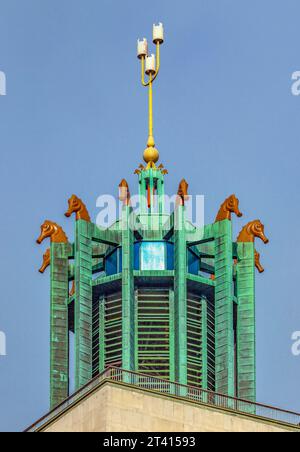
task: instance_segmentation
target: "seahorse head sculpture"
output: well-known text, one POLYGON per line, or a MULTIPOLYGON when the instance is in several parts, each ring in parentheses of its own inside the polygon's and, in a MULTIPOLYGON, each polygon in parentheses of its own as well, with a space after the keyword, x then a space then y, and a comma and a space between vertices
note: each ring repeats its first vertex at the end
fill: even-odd
MULTIPOLYGON (((40 269, 39 268, 39 272, 43 274, 47 268, 50 264, 51 260, 51 255, 50 248, 48 248, 44 254, 43 257, 43 263, 40 269)), ((72 286, 70 291, 69 294, 70 297, 74 295, 75 293, 75 280, 72 281, 72 286)))
POLYGON ((259 272, 259 273, 263 273, 264 272, 264 268, 262 266, 260 262, 260 253, 258 253, 255 249, 255 266, 259 272))
POLYGON ((126 180, 124 178, 119 185, 119 198, 122 203, 127 206, 130 204, 130 195, 129 186, 126 180))
POLYGON ((269 241, 265 235, 264 230, 264 226, 261 222, 260 220, 255 220, 250 222, 245 226, 244 226, 239 235, 237 239, 237 242, 254 242, 256 237, 261 239, 266 245, 269 241))
POLYGON ((57 224, 51 221, 47 220, 41 225, 41 233, 38 239, 37 240, 37 244, 41 244, 45 238, 50 238, 51 242, 54 243, 68 243, 68 239, 65 233, 61 227, 57 224))
POLYGON ((39 270, 40 273, 44 273, 46 269, 50 264, 50 248, 48 248, 44 254, 43 257, 43 263, 39 270))
POLYGON ((186 201, 189 199, 188 193, 188 189, 189 185, 185 179, 182 179, 179 185, 178 191, 177 193, 180 203, 180 205, 184 206, 186 201))
POLYGON ((68 200, 69 208, 67 212, 65 214, 66 217, 70 217, 73 213, 76 213, 76 221, 79 220, 84 220, 88 222, 92 221, 91 220, 89 214, 85 205, 76 195, 72 195, 70 199, 68 200))
POLYGON ((215 222, 218 222, 226 219, 231 220, 231 214, 234 213, 239 217, 243 216, 239 209, 239 201, 237 197, 233 194, 234 195, 229 196, 222 204, 216 217, 215 222))

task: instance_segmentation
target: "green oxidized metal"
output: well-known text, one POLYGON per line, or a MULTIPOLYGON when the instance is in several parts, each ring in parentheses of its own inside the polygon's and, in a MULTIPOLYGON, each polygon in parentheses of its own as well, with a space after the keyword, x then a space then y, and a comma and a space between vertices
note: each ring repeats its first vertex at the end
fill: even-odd
POLYGON ((255 400, 255 309, 254 286, 254 243, 233 243, 231 221, 227 219, 198 228, 187 221, 184 203, 178 203, 170 217, 164 212, 164 174, 160 168, 153 167, 139 171, 140 213, 135 215, 135 230, 131 226, 133 213, 130 203, 124 203, 120 220, 105 231, 93 223, 82 219, 75 221, 75 243, 51 243, 51 367, 50 372, 51 394, 51 408, 60 403, 70 394, 69 381, 72 373, 75 380, 75 389, 79 389, 93 377, 112 365, 192 386, 200 387, 232 396, 255 400), (69 361, 72 353, 76 359, 74 369, 70 369, 69 361), (75 293, 69 296, 70 284, 75 279, 75 293), (70 339, 74 333, 74 342, 70 339))

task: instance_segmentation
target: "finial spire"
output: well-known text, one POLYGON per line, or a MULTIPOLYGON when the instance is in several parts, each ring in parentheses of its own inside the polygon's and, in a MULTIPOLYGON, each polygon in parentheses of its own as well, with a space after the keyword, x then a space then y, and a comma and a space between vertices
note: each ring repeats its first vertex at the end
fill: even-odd
POLYGON ((164 31, 162 23, 157 24, 159 25, 153 24, 153 42, 156 46, 156 57, 154 54, 148 55, 148 44, 146 38, 142 40, 138 40, 137 53, 138 58, 141 60, 141 80, 143 86, 148 87, 149 97, 149 129, 148 134, 147 147, 144 152, 144 160, 147 164, 147 168, 155 168, 155 165, 159 159, 159 153, 155 146, 155 143, 153 131, 153 83, 159 73, 160 65, 160 46, 164 40, 164 31), (145 81, 145 73, 148 77, 148 82, 145 81))

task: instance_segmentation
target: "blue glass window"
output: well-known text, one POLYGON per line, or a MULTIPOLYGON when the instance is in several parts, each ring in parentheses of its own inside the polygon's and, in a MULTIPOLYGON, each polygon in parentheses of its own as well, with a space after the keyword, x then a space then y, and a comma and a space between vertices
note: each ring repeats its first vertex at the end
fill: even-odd
POLYGON ((134 244, 134 269, 138 271, 139 269, 140 271, 140 254, 141 242, 138 242, 134 244))
POLYGON ((174 244, 169 242, 166 243, 167 249, 167 270, 174 270, 174 244))
POLYGON ((189 250, 188 253, 188 272, 192 274, 198 275, 199 273, 199 265, 200 263, 199 258, 193 251, 189 250))
POLYGON ((105 266, 106 271, 106 275, 108 276, 116 274, 122 272, 122 257, 121 248, 116 248, 106 259, 106 268, 105 266))
POLYGON ((153 270, 157 271, 166 269, 166 247, 164 242, 141 242, 141 270, 153 270))

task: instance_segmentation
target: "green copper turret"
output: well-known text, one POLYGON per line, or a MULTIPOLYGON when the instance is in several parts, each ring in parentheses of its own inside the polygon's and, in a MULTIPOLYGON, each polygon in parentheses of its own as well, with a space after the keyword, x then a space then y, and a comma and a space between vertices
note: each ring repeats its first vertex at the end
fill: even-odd
POLYGON ((69 201, 67 216, 76 215, 74 241, 70 242, 57 224, 49 233, 49 226, 43 225, 39 243, 47 237, 51 240, 51 252, 44 256, 51 268, 50 404, 52 409, 70 395, 72 379, 77 390, 110 366, 115 366, 183 384, 189 392, 193 386, 254 401, 256 396, 255 329, 255 259, 254 238, 259 237, 266 242, 262 225, 259 221, 249 223, 242 231, 237 242, 232 239, 231 214, 240 215, 237 198, 233 195, 225 200, 214 222, 197 228, 187 219, 188 185, 184 179, 180 184, 171 213, 165 211, 165 175, 167 171, 162 167, 154 166, 137 170, 139 186, 139 211, 133 209, 127 182, 123 180, 120 185, 121 213, 119 220, 106 230, 92 222, 83 202, 74 195, 69 201))

